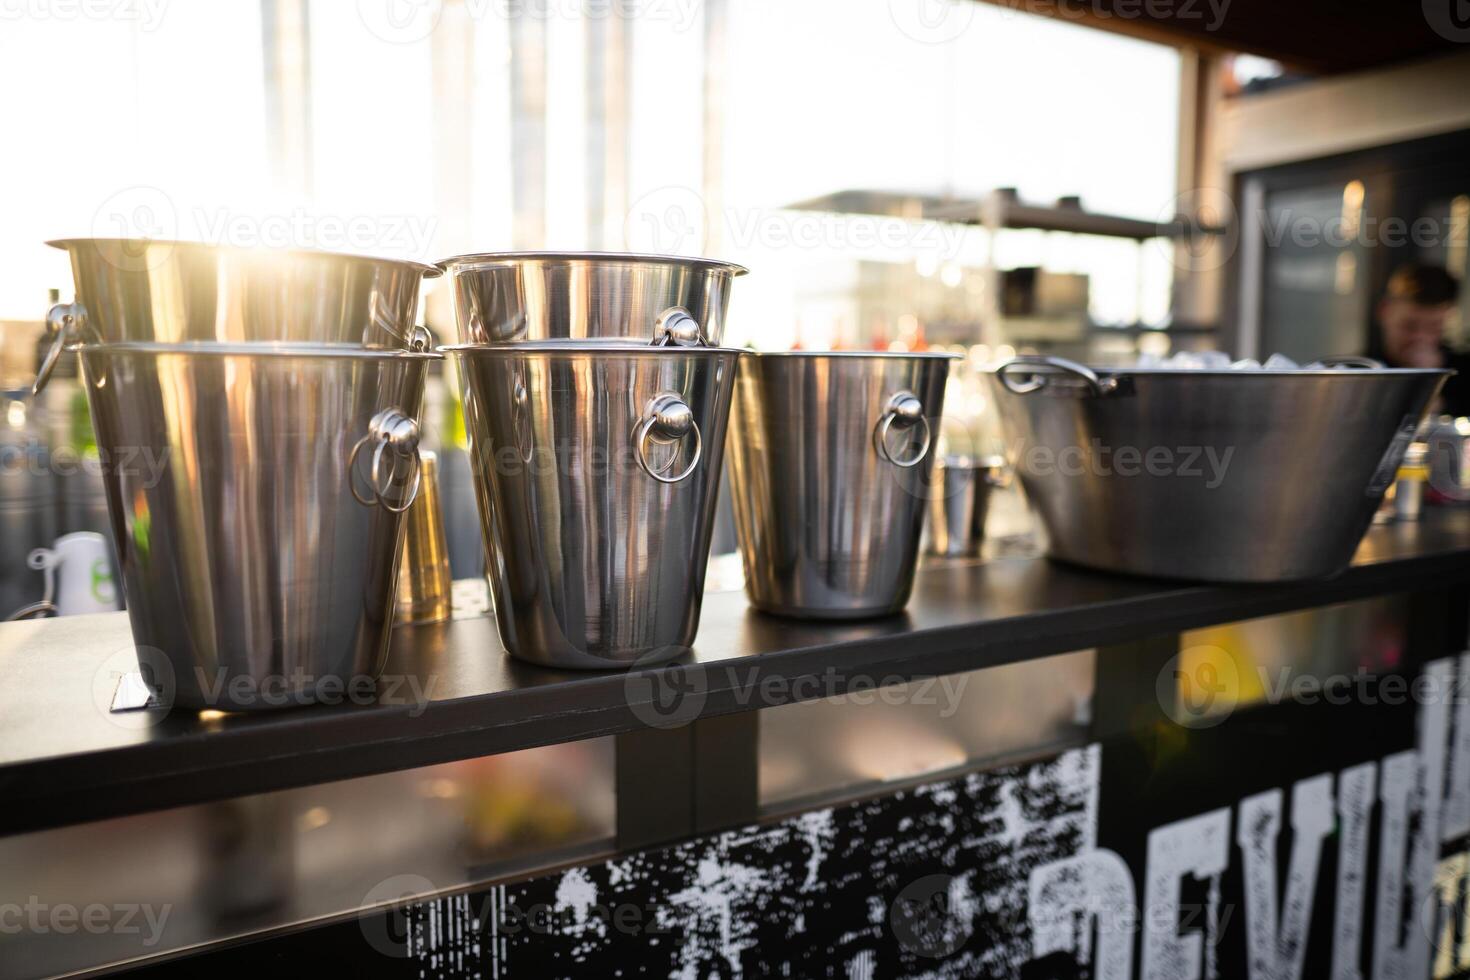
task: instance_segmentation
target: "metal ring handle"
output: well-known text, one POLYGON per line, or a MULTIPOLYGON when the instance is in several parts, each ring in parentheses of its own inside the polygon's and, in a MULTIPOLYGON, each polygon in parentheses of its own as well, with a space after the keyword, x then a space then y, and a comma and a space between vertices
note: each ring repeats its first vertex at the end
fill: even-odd
POLYGON ((425 325, 415 325, 409 333, 408 350, 415 352, 425 352, 431 350, 433 343, 433 335, 425 325))
POLYGON ((664 310, 655 320, 652 346, 704 347, 710 344, 702 327, 686 308, 675 306, 664 310))
POLYGON ((393 479, 397 474, 398 465, 395 461, 386 483, 379 477, 384 452, 393 445, 388 441, 380 441, 375 449, 372 461, 371 472, 374 491, 378 504, 391 513, 402 513, 410 507, 416 498, 422 482, 422 462, 416 448, 408 455, 398 455, 395 449, 396 459, 408 459, 412 474, 408 487, 403 496, 401 504, 396 505, 389 502, 388 491, 393 485, 393 479))
POLYGON ((882 459, 902 468, 909 468, 917 465, 927 456, 932 440, 932 432, 929 420, 924 416, 922 402, 910 392, 901 391, 891 397, 874 431, 875 448, 882 459), (902 429, 921 427, 922 433, 918 452, 911 457, 903 458, 890 452, 887 445, 887 439, 896 423, 902 429))
POLYGON ((702 434, 688 405, 676 395, 664 394, 651 400, 645 410, 644 416, 635 429, 635 454, 639 464, 646 474, 661 483, 674 484, 682 481, 692 474, 702 458, 702 434), (661 468, 654 468, 647 458, 647 442, 656 435, 666 442, 675 442, 690 434, 694 437, 693 450, 689 462, 683 470, 672 476, 664 475, 672 463, 672 459, 661 468))
POLYGON ((355 443, 347 461, 349 491, 362 506, 380 506, 392 513, 402 513, 411 506, 418 493, 422 479, 422 470, 418 454, 419 430, 417 423, 410 417, 396 408, 388 408, 377 413, 370 422, 368 433, 355 443), (386 451, 391 449, 398 458, 409 458, 412 475, 409 486, 400 503, 391 503, 388 496, 398 469, 396 460, 389 474, 389 481, 385 486, 382 477, 382 462, 386 451), (368 497, 359 492, 357 484, 357 464, 361 451, 370 441, 375 445, 370 471, 370 488, 372 496, 368 497))
POLYGON ((1309 369, 1329 369, 1338 368, 1347 369, 1380 370, 1386 368, 1385 364, 1375 359, 1362 356, 1342 355, 1323 357, 1305 366, 1309 369))
POLYGON ((1032 370, 1027 380, 1018 380, 1012 376, 1012 371, 1032 367, 1040 367, 1071 375, 1083 381, 1093 396, 1099 397, 1107 395, 1118 388, 1117 378, 1101 378, 1089 368, 1071 360, 1052 356, 1022 355, 1011 359, 997 368, 997 376, 1005 388, 1015 394, 1023 395, 1038 391, 1049 384, 1046 373, 1032 370))
POLYGON ((54 335, 54 339, 37 373, 32 386, 32 397, 38 396, 45 387, 72 335, 79 332, 86 319, 86 309, 80 302, 68 304, 56 304, 48 312, 46 319, 47 333, 54 335))

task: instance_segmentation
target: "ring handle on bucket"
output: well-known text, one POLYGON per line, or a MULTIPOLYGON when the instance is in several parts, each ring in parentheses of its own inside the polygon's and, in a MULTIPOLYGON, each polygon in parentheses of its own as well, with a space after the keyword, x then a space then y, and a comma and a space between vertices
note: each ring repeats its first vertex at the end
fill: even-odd
POLYGON ((32 385, 32 395, 37 396, 45 388, 60 356, 74 334, 78 336, 86 321, 86 309, 79 301, 69 304, 55 304, 46 316, 46 332, 54 338, 32 385))
POLYGON ((422 468, 417 450, 420 434, 418 425, 412 418, 395 408, 387 408, 377 413, 369 423, 369 432, 355 444, 348 458, 348 485, 355 499, 364 506, 380 506, 392 513, 401 513, 407 510, 416 498, 422 481, 422 468), (357 487, 356 468, 360 453, 369 442, 375 443, 370 472, 371 497, 364 496, 357 487), (407 489, 398 503, 394 503, 389 495, 397 479, 400 461, 406 461, 409 468, 407 489), (382 472, 385 455, 391 451, 394 458, 385 483, 382 472))
POLYGON ((702 436, 691 409, 678 395, 662 393, 651 400, 635 430, 635 450, 639 465, 650 477, 664 484, 675 484, 687 478, 699 464, 702 454, 702 436), (672 476, 664 475, 673 461, 672 457, 663 467, 655 468, 647 459, 647 445, 650 440, 666 443, 678 441, 691 433, 693 437, 693 449, 690 460, 683 470, 672 476))
POLYGON ((889 400, 874 432, 875 447, 881 458, 899 467, 910 468, 920 463, 928 453, 931 443, 932 431, 919 398, 909 391, 901 391, 894 394, 889 400), (887 446, 888 437, 895 426, 902 432, 918 426, 922 431, 918 451, 910 457, 901 457, 891 452, 887 446))
POLYGON ((1115 377, 1102 378, 1085 366, 1067 359, 1051 356, 1023 355, 1011 359, 997 368, 997 376, 1005 388, 1015 394, 1027 394, 1041 390, 1049 384, 1048 372, 1024 369, 1039 367, 1074 376, 1084 382, 1093 396, 1101 397, 1116 391, 1119 383, 1115 377), (1025 380, 1018 379, 1013 374, 1025 374, 1025 380))
POLYGON ((683 307, 675 306, 665 310, 655 319, 653 346, 704 347, 710 344, 699 322, 683 307))

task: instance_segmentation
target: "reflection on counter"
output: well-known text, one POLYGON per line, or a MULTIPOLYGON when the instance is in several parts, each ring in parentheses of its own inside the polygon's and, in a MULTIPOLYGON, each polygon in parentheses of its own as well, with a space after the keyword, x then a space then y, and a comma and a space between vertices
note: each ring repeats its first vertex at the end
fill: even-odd
POLYGON ((50 975, 165 953, 196 944, 335 916, 412 891, 435 892, 595 855, 611 848, 615 818, 613 739, 601 738, 193 806, 0 839, 0 905, 32 909, 43 918, 63 908, 132 909, 129 928, 31 930, 0 936, 0 977, 50 975))
POLYGON ((784 812, 841 798, 848 799, 877 791, 879 787, 956 769, 989 767, 1002 757, 1040 754, 1080 743, 1086 738, 1093 694, 1095 651, 1086 650, 1031 661, 766 709, 760 713, 759 800, 766 811, 784 812))
POLYGON ((1211 627, 1182 633, 1177 673, 1179 701, 1173 716, 1199 728, 1242 707, 1289 700, 1295 692, 1326 692, 1334 684, 1347 684, 1354 678, 1402 671, 1408 642, 1409 604, 1406 595, 1384 597, 1211 627))

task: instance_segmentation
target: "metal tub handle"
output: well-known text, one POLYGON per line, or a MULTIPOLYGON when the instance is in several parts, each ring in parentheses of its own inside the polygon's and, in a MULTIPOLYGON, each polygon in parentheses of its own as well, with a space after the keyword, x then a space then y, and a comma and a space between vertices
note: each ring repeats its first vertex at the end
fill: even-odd
POLYGON ((919 398, 909 391, 900 391, 891 396, 880 419, 874 429, 875 447, 881 458, 899 467, 908 468, 918 465, 926 456, 930 447, 932 434, 930 424, 924 413, 923 405, 919 398), (889 435, 896 426, 901 432, 917 427, 922 431, 918 451, 909 457, 902 457, 890 451, 887 444, 889 435))
POLYGON ((664 310, 655 320, 653 346, 704 347, 711 346, 702 327, 694 317, 683 307, 675 306, 664 310))
POLYGON ((675 484, 687 478, 699 464, 702 454, 702 436, 691 409, 677 394, 665 393, 654 397, 646 406, 643 417, 635 429, 635 450, 639 465, 650 477, 664 484, 675 484), (693 434, 693 450, 690 460, 683 470, 672 476, 664 475, 674 461, 673 455, 663 467, 654 467, 648 460, 647 447, 650 440, 665 444, 677 441, 693 434))
POLYGON ((1049 372, 1034 369, 1044 368, 1054 372, 1070 375, 1083 381, 1092 396, 1103 397, 1118 390, 1119 383, 1116 377, 1101 378, 1088 367, 1061 357, 1030 355, 1020 355, 1008 361, 997 369, 997 376, 1006 389, 1015 394, 1023 395, 1038 391, 1048 386, 1050 382, 1049 372), (1024 379, 1018 378, 1017 374, 1024 375, 1024 379))
POLYGON ((409 416, 396 408, 387 408, 377 413, 370 422, 368 433, 354 445, 347 462, 349 487, 355 499, 364 506, 380 506, 392 513, 402 513, 411 506, 418 493, 422 479, 422 468, 418 452, 420 433, 418 424, 409 416), (370 497, 360 493, 357 484, 357 463, 360 453, 370 443, 374 443, 370 474, 370 497), (400 465, 406 465, 407 488, 396 503, 390 495, 399 475, 400 465), (391 452, 393 459, 385 482, 383 478, 384 457, 391 452))
POLYGON ((75 336, 78 340, 86 322, 86 309, 79 301, 68 304, 55 304, 46 316, 46 332, 54 339, 39 369, 32 386, 32 396, 37 396, 45 388, 61 354, 75 336))

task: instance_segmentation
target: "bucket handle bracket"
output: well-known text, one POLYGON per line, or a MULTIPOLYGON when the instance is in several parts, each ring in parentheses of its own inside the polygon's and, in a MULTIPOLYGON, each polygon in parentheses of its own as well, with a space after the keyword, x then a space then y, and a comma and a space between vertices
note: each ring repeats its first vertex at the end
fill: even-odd
POLYGON ((407 510, 416 498, 422 481, 422 465, 417 451, 420 435, 419 425, 410 417, 397 408, 387 408, 377 413, 370 422, 368 433, 353 446, 347 461, 349 488, 357 501, 364 506, 380 506, 392 513, 401 513, 407 510), (375 444, 370 467, 370 497, 358 491, 357 464, 361 452, 370 442, 375 444), (399 478, 400 461, 405 461, 409 469, 403 475, 406 481, 406 488, 401 495, 393 495, 392 491, 399 478), (393 458, 384 480, 384 461, 390 451, 393 458))
POLYGON ((61 354, 74 337, 79 337, 86 322, 86 309, 79 301, 68 304, 55 304, 48 312, 46 319, 46 334, 54 338, 32 384, 32 396, 38 396, 45 387, 56 366, 61 354))
POLYGON ((637 461, 646 474, 663 484, 679 483, 692 474, 702 458, 702 436, 698 425, 688 404, 676 394, 665 393, 656 396, 646 405, 643 417, 635 428, 634 441, 637 461), (650 441, 671 443, 693 436, 693 449, 689 460, 684 469, 673 475, 665 475, 673 463, 673 456, 661 467, 654 467, 648 459, 647 448, 650 441))
POLYGON ((655 320, 652 346, 703 347, 711 346, 702 326, 686 308, 675 306, 662 311, 655 320))
POLYGON ((891 396, 879 421, 874 430, 874 441, 876 450, 881 458, 901 468, 910 468, 919 464, 928 454, 932 439, 932 431, 920 399, 910 391, 900 391, 891 396), (917 428, 920 433, 918 450, 910 456, 902 456, 890 451, 888 447, 888 438, 894 427, 902 431, 917 428))

